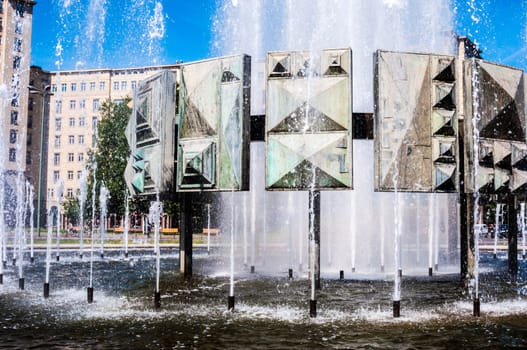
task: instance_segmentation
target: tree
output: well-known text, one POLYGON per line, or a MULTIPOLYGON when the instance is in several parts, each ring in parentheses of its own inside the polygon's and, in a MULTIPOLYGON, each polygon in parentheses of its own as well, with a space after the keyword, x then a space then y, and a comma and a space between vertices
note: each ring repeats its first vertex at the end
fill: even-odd
POLYGON ((78 224, 79 217, 80 211, 79 200, 76 198, 69 198, 64 202, 63 207, 63 211, 64 215, 67 219, 67 223, 68 222, 75 226, 78 224))
MULTIPOLYGON (((109 197, 107 203, 107 213, 114 213, 119 215, 123 215, 125 209, 126 185, 124 177, 124 173, 130 153, 129 146, 125 135, 125 131, 131 112, 129 105, 131 100, 127 97, 120 103, 109 101, 104 102, 101 107, 101 118, 97 128, 97 146, 94 153, 90 153, 91 164, 90 165, 90 174, 92 174, 93 166, 93 160, 95 159, 97 165, 96 176, 97 181, 96 194, 100 193, 100 187, 102 183, 109 191, 109 197)), ((93 179, 91 175, 89 178, 89 188, 93 188, 93 179)), ((87 203, 91 203, 91 191, 88 191, 87 203)), ((98 202, 98 195, 95 202, 98 202)), ((87 205, 88 209, 92 205, 87 205)))

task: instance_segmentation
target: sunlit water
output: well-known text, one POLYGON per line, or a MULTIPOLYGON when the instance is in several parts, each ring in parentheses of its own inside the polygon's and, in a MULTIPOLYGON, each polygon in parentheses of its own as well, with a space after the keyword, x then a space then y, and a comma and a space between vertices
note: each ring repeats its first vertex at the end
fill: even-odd
POLYGON ((64 252, 61 261, 55 264, 50 281, 50 299, 42 299, 42 287, 44 268, 44 252, 36 252, 36 263, 26 267, 26 291, 18 291, 16 272, 10 266, 4 277, 5 284, 0 286, 0 339, 3 348, 25 349, 30 347, 55 348, 232 348, 372 348, 382 349, 419 348, 493 348, 511 346, 527 346, 527 305, 526 262, 521 260, 519 282, 511 285, 505 277, 506 260, 500 255, 496 270, 489 268, 496 263, 490 254, 481 257, 482 271, 480 283, 485 286, 482 298, 482 318, 472 318, 472 304, 457 274, 445 274, 432 277, 403 277, 402 282, 406 297, 402 299, 401 319, 393 319, 391 305, 393 277, 361 280, 322 279, 322 289, 318 295, 318 318, 311 319, 308 312, 309 282, 302 276, 291 281, 287 277, 287 272, 273 276, 240 272, 236 281, 236 304, 234 312, 227 312, 227 298, 229 290, 228 266, 221 266, 214 253, 209 257, 205 248, 197 248, 194 257, 195 278, 185 283, 178 272, 178 255, 176 250, 163 250, 161 257, 161 311, 154 311, 154 297, 156 260, 152 251, 130 251, 130 259, 123 259, 121 251, 108 251, 105 259, 94 259, 94 304, 86 304, 86 288, 89 282, 89 262, 81 261, 74 251, 64 252))

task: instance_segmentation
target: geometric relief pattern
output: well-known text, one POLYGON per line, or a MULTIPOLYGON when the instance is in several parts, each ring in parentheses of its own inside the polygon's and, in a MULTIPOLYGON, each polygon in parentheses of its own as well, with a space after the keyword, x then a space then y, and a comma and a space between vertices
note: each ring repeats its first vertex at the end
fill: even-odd
POLYGON ((125 179, 130 193, 134 194, 151 195, 157 193, 169 192, 173 191, 174 167, 174 160, 175 156, 173 144, 175 124, 175 86, 176 82, 175 73, 170 71, 163 71, 139 83, 137 88, 134 92, 132 114, 126 129, 126 134, 131 153, 125 172, 125 179))
MULTIPOLYGON (((527 189, 527 158, 525 96, 525 74, 521 70, 491 63, 480 60, 465 61, 465 89, 467 98, 465 110, 468 118, 478 117, 477 126, 479 133, 479 154, 477 158, 477 174, 471 166, 466 167, 468 191, 476 191, 489 194, 500 193, 525 193, 527 189)), ((474 132, 472 123, 465 123, 468 149, 469 164, 473 164, 471 159, 476 158, 471 150, 475 141, 473 138, 474 132)))
POLYGON ((281 52, 271 52, 267 55, 266 152, 266 188, 272 190, 285 190, 289 189, 302 190, 313 188, 320 189, 352 189, 352 155, 351 122, 352 107, 351 94, 351 49, 327 49, 320 52, 295 51, 281 52))
POLYGON ((378 51, 376 55, 375 100, 375 191, 393 191, 397 187, 397 191, 418 192, 456 192, 458 187, 457 168, 457 144, 458 126, 455 93, 455 58, 450 56, 378 51))
POLYGON ((179 191, 205 191, 247 190, 249 185, 249 169, 250 67, 250 56, 239 55, 196 62, 182 65, 179 93, 179 121, 177 186, 179 191))

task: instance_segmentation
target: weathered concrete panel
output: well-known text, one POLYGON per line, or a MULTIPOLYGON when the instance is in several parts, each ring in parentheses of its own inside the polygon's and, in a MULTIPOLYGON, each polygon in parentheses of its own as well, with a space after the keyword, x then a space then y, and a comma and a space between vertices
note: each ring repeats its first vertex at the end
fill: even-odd
POLYGON ((502 193, 511 191, 515 193, 524 193, 527 189, 525 172, 527 168, 525 159, 527 146, 526 141, 525 80, 525 74, 521 70, 475 59, 464 61, 464 81, 466 118, 465 127, 465 136, 467 159, 465 166, 467 192, 478 191, 482 193, 502 193), (477 158, 475 153, 475 149, 478 153, 477 158))
POLYGON ((458 190, 457 167, 457 133, 458 127, 456 110, 455 87, 455 58, 450 56, 379 51, 376 55, 375 98, 375 191, 392 191, 397 187, 397 191, 420 192, 454 192, 458 190))
POLYGON ((271 190, 308 189, 313 187, 317 189, 348 189, 352 187, 352 142, 351 134, 352 98, 352 62, 351 49, 329 49, 318 52, 297 51, 271 52, 267 54, 266 138, 267 142, 266 173, 266 188, 271 190))
POLYGON ((130 193, 137 195, 150 195, 159 192, 172 192, 174 188, 174 160, 175 156, 173 144, 175 135, 176 117, 175 113, 176 105, 175 97, 176 73, 171 71, 163 71, 139 83, 133 97, 133 109, 126 132, 131 151, 131 155, 125 171, 125 177, 130 193))
POLYGON ((181 83, 179 89, 179 121, 177 191, 210 191, 249 190, 250 99, 250 57, 245 55, 225 57, 186 64, 181 66, 181 83))

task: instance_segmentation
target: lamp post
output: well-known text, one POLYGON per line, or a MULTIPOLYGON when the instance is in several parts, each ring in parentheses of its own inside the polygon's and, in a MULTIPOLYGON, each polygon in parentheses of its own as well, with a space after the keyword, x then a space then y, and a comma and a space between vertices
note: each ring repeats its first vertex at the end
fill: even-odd
POLYGON ((51 86, 47 85, 40 89, 30 85, 29 90, 30 94, 38 94, 42 96, 41 109, 40 139, 39 160, 38 182, 37 201, 37 225, 38 235, 40 238, 41 204, 42 178, 43 166, 43 153, 44 137, 45 115, 46 99, 54 94, 49 91, 51 86))

